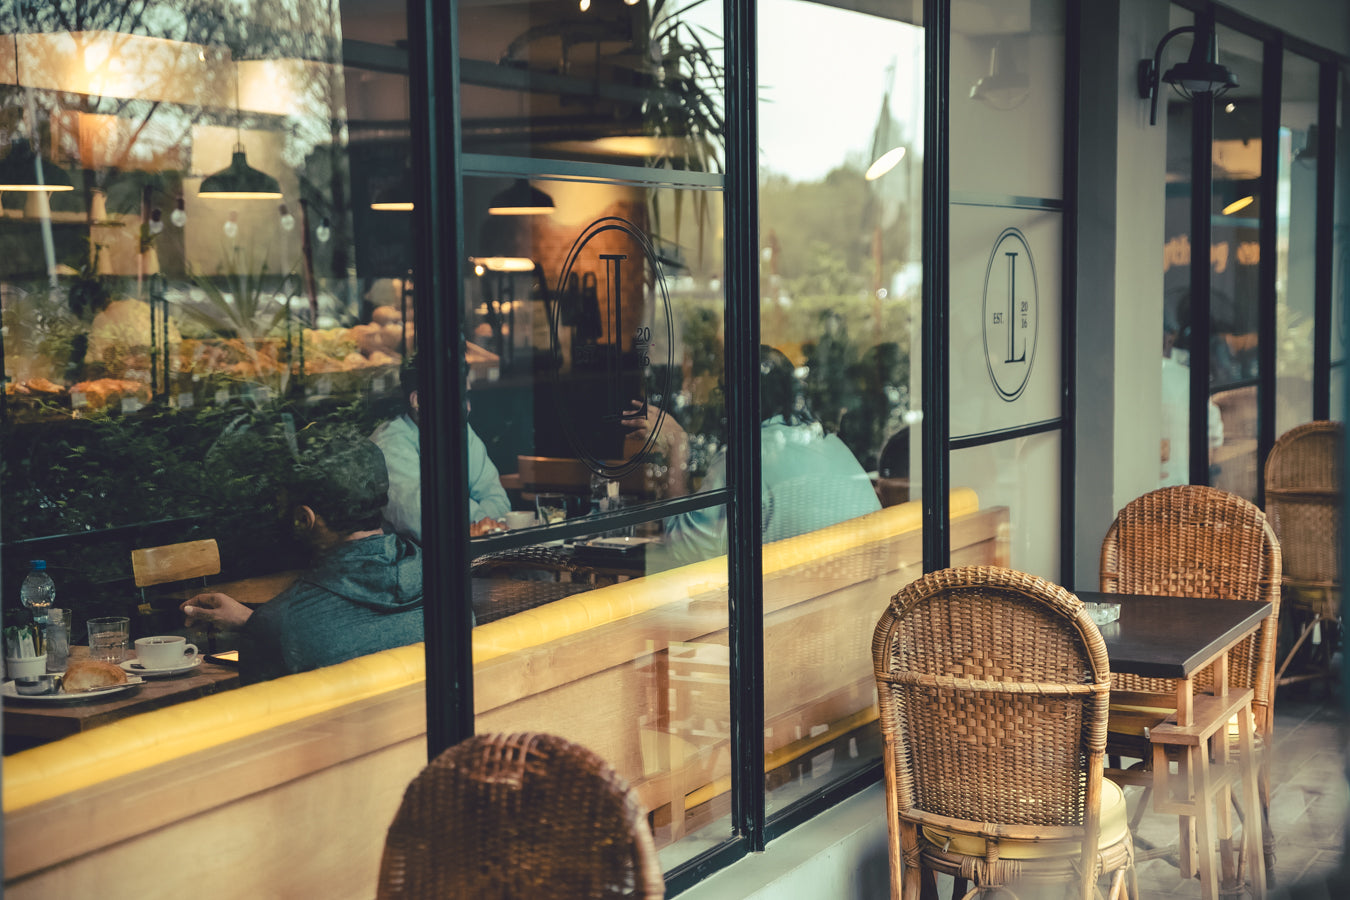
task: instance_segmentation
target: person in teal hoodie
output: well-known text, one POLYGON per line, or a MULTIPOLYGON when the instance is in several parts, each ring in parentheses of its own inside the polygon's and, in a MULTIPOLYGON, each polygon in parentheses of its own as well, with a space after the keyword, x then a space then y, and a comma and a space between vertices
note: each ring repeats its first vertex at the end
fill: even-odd
POLYGON ((313 564, 290 588, 253 610, 219 591, 198 594, 181 604, 189 627, 207 623, 240 630, 240 680, 251 683, 330 665, 371 653, 423 640, 423 594, 421 550, 413 540, 382 529, 382 510, 387 500, 389 478, 382 452, 372 441, 363 439, 330 443, 313 458, 296 466, 287 487, 292 500, 292 528, 316 555, 313 564))
MULTIPOLYGON (((799 535, 880 510, 881 504, 866 472, 839 436, 826 433, 808 408, 791 360, 780 351, 766 345, 760 346, 761 453, 761 514, 762 542, 767 543, 799 535)), ((704 559, 727 552, 726 510, 719 505, 675 516, 666 523, 666 534, 658 549, 648 552, 649 571, 704 559)), ((712 458, 700 490, 726 486, 726 451, 720 451, 712 458)))

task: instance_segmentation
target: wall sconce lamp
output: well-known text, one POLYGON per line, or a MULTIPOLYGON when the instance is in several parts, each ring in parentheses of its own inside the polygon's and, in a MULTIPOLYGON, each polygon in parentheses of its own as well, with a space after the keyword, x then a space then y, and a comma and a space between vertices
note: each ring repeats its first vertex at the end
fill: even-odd
POLYGON ((1140 97, 1151 100, 1150 125, 1155 125, 1159 88, 1159 69, 1163 50, 1169 41, 1182 33, 1192 33, 1193 44, 1188 60, 1170 67, 1160 80, 1172 85, 1179 95, 1188 100, 1193 100, 1202 95, 1218 96, 1238 86, 1235 76, 1227 67, 1217 63, 1217 39, 1212 29, 1201 30, 1198 26, 1183 26, 1168 32, 1159 43, 1152 60, 1144 59, 1138 63, 1138 88, 1140 97))

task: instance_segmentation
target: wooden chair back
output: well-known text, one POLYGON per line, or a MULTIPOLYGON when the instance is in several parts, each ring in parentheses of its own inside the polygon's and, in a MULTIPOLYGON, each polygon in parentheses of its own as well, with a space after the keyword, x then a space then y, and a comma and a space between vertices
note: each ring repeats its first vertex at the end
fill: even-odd
POLYGON ((1344 428, 1340 422, 1316 421, 1291 429, 1277 440, 1266 462, 1266 514, 1280 544, 1284 581, 1302 586, 1339 588, 1343 492, 1341 465, 1344 449, 1344 428))
MULTIPOLYGON (((915 868, 918 826, 934 826, 995 839, 1013 834, 1032 840, 1082 839, 1081 869, 1083 897, 1091 897, 1095 876, 1110 677, 1105 644, 1077 597, 1062 588, 1025 573, 994 567, 966 567, 929 573, 895 595, 875 628, 873 646, 888 798, 892 873, 915 868)), ((996 859, 970 864, 995 866, 996 859)))
MULTIPOLYGON (((1103 592, 1230 599, 1272 603, 1275 608, 1257 632, 1229 653, 1230 684, 1254 690, 1254 711, 1259 728, 1268 735, 1271 720, 1281 573, 1281 548, 1264 513, 1252 503, 1233 494, 1208 486, 1185 485, 1160 488, 1133 500, 1122 509, 1108 531, 1101 549, 1100 588, 1103 592)), ((1159 694, 1176 692, 1174 681, 1120 673, 1113 676, 1113 688, 1159 694)), ((1203 688, 1212 685, 1212 672, 1207 669, 1196 680, 1203 688)))
POLYGON ((143 588, 155 585, 198 578, 219 574, 221 567, 217 542, 213 539, 200 540, 154 547, 134 549, 131 554, 134 579, 137 586, 143 588))
POLYGON ((663 898, 664 883, 645 813, 636 795, 607 763, 587 749, 549 734, 476 735, 438 755, 410 784, 387 836, 378 885, 378 898, 523 898, 527 897, 594 898, 663 898))

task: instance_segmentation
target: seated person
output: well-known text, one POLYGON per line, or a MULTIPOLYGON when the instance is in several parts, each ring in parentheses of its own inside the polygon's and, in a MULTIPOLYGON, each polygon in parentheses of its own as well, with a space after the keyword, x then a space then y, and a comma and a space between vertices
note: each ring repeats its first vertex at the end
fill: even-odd
POLYGON ((422 560, 419 546, 405 537, 383 532, 380 513, 387 500, 388 478, 382 453, 367 439, 331 443, 310 459, 296 466, 287 486, 294 530, 316 555, 313 564, 294 584, 270 601, 253 610, 223 593, 209 592, 192 597, 181 605, 189 627, 209 623, 239 629, 243 640, 240 655, 241 680, 250 683, 330 665, 361 656, 423 640, 422 560))
MULTIPOLYGON (((417 366, 415 358, 401 371, 400 382, 410 410, 403 415, 377 426, 370 439, 383 451, 390 477, 389 502, 384 511, 385 521, 397 532, 421 542, 420 440, 417 366)), ((488 456, 486 447, 471 426, 467 426, 469 491, 469 517, 472 535, 479 535, 496 528, 510 509, 510 500, 499 479, 498 471, 488 456)))
MULTIPOLYGON (((790 359, 772 347, 760 346, 762 512, 762 536, 765 543, 813 531, 881 509, 881 505, 868 476, 847 446, 835 435, 827 435, 808 410, 790 359)), ((676 516, 668 522, 662 548, 672 564, 692 562, 727 552, 725 507, 714 507, 676 516)), ((714 489, 726 486, 726 457, 724 449, 713 457, 701 489, 714 489)))

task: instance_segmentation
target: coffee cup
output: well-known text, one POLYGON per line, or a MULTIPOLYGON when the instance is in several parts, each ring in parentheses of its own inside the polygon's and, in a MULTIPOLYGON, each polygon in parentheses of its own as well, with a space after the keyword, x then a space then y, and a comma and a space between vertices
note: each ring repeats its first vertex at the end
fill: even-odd
POLYGON ((136 654, 141 666, 147 669, 167 669, 179 667, 193 662, 198 652, 196 645, 187 642, 185 637, 166 635, 140 638, 135 641, 136 654))
POLYGON ((530 511, 510 511, 506 513, 506 524, 509 529, 513 530, 532 527, 536 524, 537 520, 536 512, 530 511))

